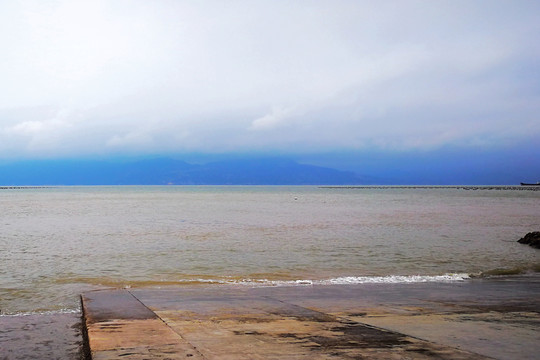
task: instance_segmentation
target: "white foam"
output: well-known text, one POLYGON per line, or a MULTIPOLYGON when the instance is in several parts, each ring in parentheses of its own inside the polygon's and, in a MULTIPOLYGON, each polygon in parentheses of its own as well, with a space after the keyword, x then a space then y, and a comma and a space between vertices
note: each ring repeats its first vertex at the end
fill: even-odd
POLYGON ((0 317, 20 317, 38 315, 48 315, 69 314, 77 314, 81 313, 81 309, 69 309, 65 309, 53 310, 33 311, 14 313, 10 313, 0 314, 0 317))
POLYGON ((321 280, 320 284, 353 284, 376 283, 414 283, 437 282, 448 282, 463 281, 471 277, 467 274, 464 273, 460 274, 449 274, 429 276, 430 275, 413 275, 405 276, 395 275, 380 277, 382 276, 360 277, 342 277, 326 280, 321 280))
POLYGON ((261 279, 221 280, 215 282, 226 284, 232 284, 252 286, 300 286, 323 285, 370 284, 400 284, 415 283, 438 282, 457 282, 466 280, 470 278, 469 274, 463 273, 458 273, 454 274, 434 275, 405 275, 375 276, 354 276, 333 278, 329 279, 317 280, 302 279, 296 280, 275 280, 261 279))

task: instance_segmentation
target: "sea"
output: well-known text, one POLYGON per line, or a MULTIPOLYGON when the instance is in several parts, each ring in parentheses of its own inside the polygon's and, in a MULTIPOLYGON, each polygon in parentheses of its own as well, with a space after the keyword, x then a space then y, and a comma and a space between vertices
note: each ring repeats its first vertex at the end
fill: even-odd
POLYGON ((515 242, 528 232, 540 230, 540 192, 508 187, 333 187, 308 186, 84 186, 0 189, 0 317, 81 312, 79 294, 86 291, 108 288, 160 287, 194 285, 217 286, 224 284, 243 286, 300 286, 375 283, 460 282, 473 278, 535 274, 540 273, 540 250, 515 242))

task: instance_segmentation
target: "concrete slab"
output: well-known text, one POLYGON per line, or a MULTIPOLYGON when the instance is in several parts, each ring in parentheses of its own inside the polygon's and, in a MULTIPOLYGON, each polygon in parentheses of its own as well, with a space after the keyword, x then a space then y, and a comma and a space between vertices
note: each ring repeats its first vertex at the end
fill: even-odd
POLYGON ((69 313, 67 314, 41 314, 18 316, 0 316, 0 360, 53 359, 76 359, 80 358, 82 344, 81 327, 81 313, 69 313))
POLYGON ((154 313, 145 306, 127 290, 106 290, 97 292, 88 292, 82 295, 83 299, 82 303, 84 316, 87 324, 111 320, 125 319, 129 320, 144 319, 156 319, 157 317, 154 313))
POLYGON ((365 323, 404 333, 420 338, 428 339, 433 342, 461 349, 474 349, 478 353, 498 359, 532 359, 539 358, 540 342, 540 314, 533 312, 522 313, 518 312, 503 313, 496 312, 461 314, 429 314, 425 315, 369 316, 358 319, 365 323))
POLYGON ((233 318, 226 316, 222 318, 217 316, 196 322, 182 319, 182 315, 174 311, 166 313, 159 313, 171 327, 193 345, 208 359, 221 359, 231 354, 237 359, 290 359, 309 359, 400 358, 428 359, 434 357, 440 359, 482 359, 482 356, 433 344, 398 333, 358 323, 345 322, 339 319, 328 321, 309 320, 303 314, 299 317, 271 315, 259 318, 233 318))
POLYGON ((83 320, 89 353, 92 359, 106 360, 111 359, 184 359, 188 357, 192 359, 204 359, 195 349, 168 326, 153 312, 127 291, 123 290, 89 292, 82 295, 83 320))
POLYGON ((380 284, 251 288, 238 286, 190 286, 159 289, 139 289, 91 292, 82 295, 84 313, 91 352, 94 359, 194 358, 199 359, 368 359, 474 359, 491 358, 502 359, 535 358, 540 351, 540 276, 507 279, 475 280, 460 283, 380 284))
POLYGON ((162 289, 140 289, 90 292, 82 296, 90 349, 94 359, 194 358, 199 359, 365 359, 480 359, 492 356, 501 359, 512 359, 519 355, 524 358, 538 350, 538 322, 529 320, 528 328, 513 329, 510 325, 511 321, 538 316, 539 310, 536 294, 540 294, 539 283, 529 283, 527 291, 518 283, 500 284, 481 282, 454 284, 430 284, 367 286, 321 286, 278 288, 253 288, 229 286, 185 287, 162 289), (487 331, 483 323, 488 317, 501 323, 498 329, 487 331), (512 333, 509 343, 500 343, 505 332, 512 333), (529 310, 516 315, 516 308, 529 310), (492 337, 488 343, 482 337, 486 334, 492 337))

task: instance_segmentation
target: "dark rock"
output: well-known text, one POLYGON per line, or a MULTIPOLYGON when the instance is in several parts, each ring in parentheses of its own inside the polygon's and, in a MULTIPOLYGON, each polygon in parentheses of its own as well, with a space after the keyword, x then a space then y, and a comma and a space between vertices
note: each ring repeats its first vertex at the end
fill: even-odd
POLYGON ((531 232, 527 234, 522 238, 517 241, 522 244, 526 244, 536 248, 540 249, 540 231, 534 231, 536 232, 531 232))

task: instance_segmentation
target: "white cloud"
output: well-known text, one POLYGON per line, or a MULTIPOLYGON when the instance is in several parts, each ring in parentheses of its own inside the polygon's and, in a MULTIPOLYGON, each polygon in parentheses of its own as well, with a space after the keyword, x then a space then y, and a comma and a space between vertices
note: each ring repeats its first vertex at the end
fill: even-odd
POLYGON ((71 116, 69 109, 61 109, 55 113, 53 117, 51 118, 40 120, 29 120, 21 122, 9 127, 4 130, 7 134, 27 136, 40 136, 46 133, 49 133, 61 131, 71 127, 71 125, 68 120, 71 116))
POLYGON ((6 31, 0 31, 0 157, 40 155, 44 151, 57 155, 86 154, 123 151, 144 152, 175 151, 318 150, 370 146, 398 148, 429 147, 471 142, 478 138, 499 140, 540 134, 540 126, 536 116, 540 110, 540 91, 536 83, 539 62, 540 5, 527 1, 438 1, 326 1, 302 2, 260 1, 256 2, 105 0, 27 1, 3 2, 0 6, 0 23, 6 31))
POLYGON ((107 146, 112 147, 119 147, 121 148, 128 147, 126 148, 146 146, 153 143, 153 139, 149 134, 136 131, 130 132, 124 135, 115 135, 107 141, 107 146))
POLYGON ((271 112, 265 115, 254 120, 249 128, 251 130, 264 130, 273 129, 280 126, 287 118, 292 112, 292 109, 284 108, 274 107, 271 112))

